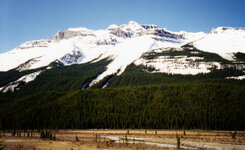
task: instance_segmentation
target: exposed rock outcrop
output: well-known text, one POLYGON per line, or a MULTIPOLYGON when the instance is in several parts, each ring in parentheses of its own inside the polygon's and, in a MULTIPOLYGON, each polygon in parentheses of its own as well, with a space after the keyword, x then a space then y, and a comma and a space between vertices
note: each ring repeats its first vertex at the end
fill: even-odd
POLYGON ((59 31, 53 36, 53 40, 55 41, 59 41, 63 39, 68 39, 78 36, 93 36, 92 31, 91 31, 87 29, 76 30, 71 28, 72 29, 70 29, 63 31, 59 31))

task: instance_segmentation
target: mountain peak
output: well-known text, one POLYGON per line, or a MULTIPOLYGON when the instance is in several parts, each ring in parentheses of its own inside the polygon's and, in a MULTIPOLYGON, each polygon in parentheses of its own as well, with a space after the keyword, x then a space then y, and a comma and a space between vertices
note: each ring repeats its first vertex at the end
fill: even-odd
POLYGON ((89 29, 82 27, 78 27, 80 28, 69 28, 66 30, 72 31, 76 31, 74 32, 78 31, 82 32, 85 31, 89 31, 89 29))
POLYGON ((92 35, 92 33, 93 31, 86 28, 70 28, 64 31, 59 31, 53 36, 53 40, 58 41, 62 40, 63 39, 68 39, 78 36, 85 36, 92 35))
POLYGON ((134 21, 130 21, 129 20, 128 25, 140 25, 136 22, 134 21))
POLYGON ((129 21, 128 24, 124 24, 120 25, 120 28, 124 30, 125 30, 132 29, 130 30, 142 29, 142 26, 136 22, 134 21, 129 21))
POLYGON ((119 26, 115 24, 112 24, 108 26, 107 29, 108 30, 118 29, 119 27, 119 26))

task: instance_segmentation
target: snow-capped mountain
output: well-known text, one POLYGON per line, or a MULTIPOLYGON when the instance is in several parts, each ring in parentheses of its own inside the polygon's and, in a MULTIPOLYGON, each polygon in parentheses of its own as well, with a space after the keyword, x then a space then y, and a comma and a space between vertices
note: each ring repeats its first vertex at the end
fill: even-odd
MULTIPOLYGON (((119 75, 124 72, 127 66, 132 63, 136 65, 142 65, 155 68, 154 72, 160 72, 174 74, 188 74, 209 73, 211 68, 222 68, 221 63, 216 61, 206 61, 199 54, 203 52, 215 53, 228 60, 235 60, 234 54, 238 52, 245 53, 245 28, 233 28, 221 27, 214 29, 208 34, 202 32, 192 33, 182 31, 180 32, 172 32, 164 28, 159 28, 155 25, 141 25, 135 22, 131 21, 127 24, 119 25, 110 25, 106 30, 93 30, 85 28, 70 28, 64 31, 59 31, 50 39, 45 39, 26 42, 6 53, 0 54, 0 71, 7 71, 13 69, 20 71, 39 68, 46 66, 55 61, 58 61, 64 65, 81 64, 89 62, 93 63, 108 57, 111 61, 104 72, 98 75, 90 84, 90 86, 94 85, 107 76, 114 74, 119 75), (178 52, 186 50, 186 46, 189 49, 188 56, 182 55, 167 56, 166 54, 171 51, 174 51, 178 52), (149 54, 154 54, 154 58, 148 59, 149 54), (198 51, 192 50, 193 49, 198 49, 198 51)), ((33 80, 29 80, 25 82, 32 81, 33 80)), ((35 76, 39 74, 39 71, 35 76)))
POLYGON ((71 28, 64 31, 59 31, 54 35, 52 39, 45 39, 25 42, 16 48, 6 53, 0 54, 0 71, 6 71, 12 69, 21 65, 28 62, 28 64, 25 69, 32 69, 47 65, 53 61, 58 59, 62 61, 66 65, 77 63, 82 63, 90 61, 100 56, 100 59, 105 57, 112 56, 117 56, 123 53, 123 52, 128 53, 133 51, 128 51, 128 48, 132 47, 129 41, 139 41, 140 45, 144 43, 149 40, 149 44, 144 46, 144 51, 155 48, 174 46, 178 46, 200 38, 206 34, 202 33, 192 33, 193 36, 188 36, 188 33, 177 33, 171 32, 165 29, 159 28, 154 25, 141 25, 135 22, 131 21, 127 24, 122 25, 118 26, 116 25, 111 25, 105 30, 96 30, 96 31, 84 28, 71 28), (126 44, 126 47, 121 46, 126 44), (121 50, 120 48, 126 48, 121 50), (71 60, 66 60, 70 58, 71 60), (77 54, 75 58, 75 54, 77 54))

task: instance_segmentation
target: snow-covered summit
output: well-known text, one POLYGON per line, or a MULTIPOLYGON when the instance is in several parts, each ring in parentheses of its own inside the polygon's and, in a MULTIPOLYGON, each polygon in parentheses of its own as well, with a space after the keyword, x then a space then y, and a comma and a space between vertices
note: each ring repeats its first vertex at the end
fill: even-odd
POLYGON ((229 60, 233 60, 233 54, 239 52, 245 53, 245 28, 239 28, 223 27, 219 27, 215 29, 210 30, 212 31, 211 32, 199 40, 193 42, 193 45, 197 48, 204 51, 217 53, 218 54, 224 58, 229 60))
POLYGON ((118 29, 119 27, 119 26, 115 24, 111 24, 113 25, 108 26, 107 30, 109 30, 118 29))

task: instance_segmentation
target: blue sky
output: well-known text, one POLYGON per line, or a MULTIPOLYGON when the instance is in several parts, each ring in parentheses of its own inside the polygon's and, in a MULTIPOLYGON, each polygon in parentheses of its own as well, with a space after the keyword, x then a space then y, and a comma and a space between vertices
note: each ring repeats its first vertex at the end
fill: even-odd
POLYGON ((16 47, 22 43, 29 40, 35 40, 52 37, 58 30, 64 30, 71 27, 86 27, 90 29, 105 29, 111 24, 124 24, 132 20, 142 24, 156 24, 157 26, 166 28, 172 31, 178 31, 182 30, 195 32, 200 31, 209 32, 212 28, 220 26, 245 27, 245 0, 0 0, 0 53, 8 51, 16 47))

